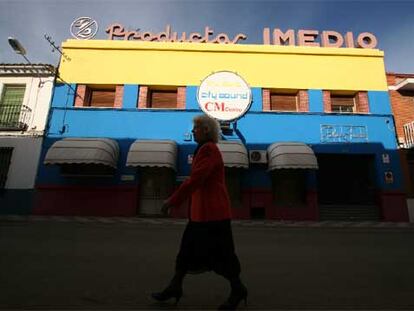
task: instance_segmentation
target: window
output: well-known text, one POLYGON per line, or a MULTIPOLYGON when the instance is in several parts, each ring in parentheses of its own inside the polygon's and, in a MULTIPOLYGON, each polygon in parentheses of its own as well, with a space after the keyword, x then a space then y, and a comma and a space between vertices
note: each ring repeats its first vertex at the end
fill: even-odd
POLYGON ((173 170, 163 167, 145 167, 140 170, 140 191, 139 214, 146 215, 155 215, 160 214, 163 202, 170 196, 173 191, 175 183, 175 174, 173 170))
POLYGON ((75 97, 75 107, 88 107, 111 108, 122 108, 122 106, 124 87, 123 85, 91 85, 77 84, 77 94, 80 95, 75 97))
POLYGON ((85 96, 85 106, 94 107, 114 107, 115 99, 115 87, 103 88, 92 88, 88 87, 85 96))
POLYGON ((186 91, 186 87, 168 86, 140 86, 139 91, 138 109, 150 108, 151 109, 185 109, 186 91))
POLYGON ((273 199, 276 204, 282 207, 300 207, 306 204, 306 170, 294 169, 290 170, 286 169, 281 169, 279 170, 274 170, 272 173, 272 177, 273 199))
POLYGON ((355 107, 355 96, 353 95, 335 95, 331 94, 331 110, 332 112, 341 113, 352 113, 356 110, 355 107))
POLYGON ((177 108, 177 90, 151 90, 150 88, 150 94, 149 99, 148 108, 177 108))
POLYGON ((7 129, 20 129, 26 126, 21 121, 22 104, 24 97, 25 89, 25 85, 4 85, 3 91, 1 95, 0 102, 0 128, 7 129))
POLYGON ((1 147, 0 150, 0 190, 4 189, 5 187, 6 182, 12 155, 13 148, 9 147, 1 147))
POLYGON ((293 94, 275 93, 272 92, 270 95, 270 106, 271 110, 278 111, 297 111, 297 94, 295 93, 293 94))

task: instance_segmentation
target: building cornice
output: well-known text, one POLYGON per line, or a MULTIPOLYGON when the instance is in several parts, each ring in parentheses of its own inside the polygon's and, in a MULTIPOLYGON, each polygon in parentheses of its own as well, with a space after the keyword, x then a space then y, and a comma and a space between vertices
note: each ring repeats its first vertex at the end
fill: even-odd
POLYGON ((10 64, 0 63, 0 76, 41 76, 45 77, 50 76, 54 76, 56 70, 54 66, 49 64, 10 64))

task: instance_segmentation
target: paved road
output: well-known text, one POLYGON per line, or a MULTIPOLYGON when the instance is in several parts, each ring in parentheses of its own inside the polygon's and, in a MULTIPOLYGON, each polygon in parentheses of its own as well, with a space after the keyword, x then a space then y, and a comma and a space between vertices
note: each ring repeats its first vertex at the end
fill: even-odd
MULTIPOLYGON (((169 279, 173 269, 175 256, 185 221, 82 218, 10 218, 0 217, 0 309, 82 309, 103 310, 164 309, 215 309, 227 296, 229 289, 225 280, 212 273, 187 276, 184 285, 184 296, 177 308, 169 304, 155 304, 149 297, 151 291, 161 289, 169 279)), ((249 297, 247 310, 306 310, 310 309, 335 310, 373 309, 384 310, 414 310, 414 226, 405 224, 394 225, 342 223, 289 223, 240 221, 234 224, 234 236, 243 271, 242 277, 249 289, 249 297)))

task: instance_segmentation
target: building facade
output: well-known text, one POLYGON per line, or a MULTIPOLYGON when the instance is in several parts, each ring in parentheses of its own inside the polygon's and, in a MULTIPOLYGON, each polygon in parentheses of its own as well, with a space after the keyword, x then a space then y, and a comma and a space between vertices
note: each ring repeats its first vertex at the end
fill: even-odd
POLYGON ((402 179, 407 197, 407 203, 409 214, 410 222, 414 222, 414 74, 387 73, 387 82, 388 82, 392 108, 395 120, 397 134, 403 175, 402 179))
MULTIPOLYGON (((245 115, 236 121, 222 123, 223 141, 219 144, 226 167, 226 180, 231 198, 234 218, 246 219, 255 218, 294 220, 326 220, 330 219, 403 221, 409 219, 401 175, 395 128, 389 98, 382 50, 371 49, 195 43, 140 42, 113 40, 95 40, 85 41, 69 40, 63 43, 64 52, 71 60, 60 63, 60 74, 65 83, 56 84, 51 107, 48 132, 42 148, 37 184, 36 214, 105 215, 129 216, 158 214, 161 203, 190 172, 192 155, 196 146, 191 137, 192 118, 202 112, 197 101, 197 90, 202 80, 211 73, 221 71, 235 72, 249 84, 252 95, 251 106, 245 115)), ((173 217, 187 217, 187 204, 173 211, 173 217)), ((224 109, 219 100, 210 105, 208 109, 224 109)))
POLYGON ((39 64, 32 65, 14 64, 0 64, 0 214, 24 214, 31 213, 34 194, 34 187, 43 138, 45 130, 54 82, 54 69, 51 65, 39 64))

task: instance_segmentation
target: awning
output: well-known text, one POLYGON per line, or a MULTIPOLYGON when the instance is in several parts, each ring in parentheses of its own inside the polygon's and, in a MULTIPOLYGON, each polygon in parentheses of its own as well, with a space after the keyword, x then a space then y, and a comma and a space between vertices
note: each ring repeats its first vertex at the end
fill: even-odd
POLYGON ((175 141, 169 140, 136 140, 131 146, 128 153, 127 159, 126 166, 135 167, 165 167, 170 168, 176 171, 177 145, 175 141))
POLYGON ((54 143, 49 149, 44 160, 44 164, 100 164, 116 168, 118 159, 119 149, 117 142, 111 139, 101 138, 65 138, 54 143))
POLYGON ((282 143, 275 143, 269 146, 267 150, 269 159, 268 168, 269 170, 280 169, 318 169, 318 165, 316 157, 313 151, 310 147, 303 143, 289 142, 284 142, 282 143))
POLYGON ((248 168, 249 166, 248 155, 247 151, 245 147, 242 143, 235 141, 220 141, 217 145, 220 150, 222 154, 224 165, 225 167, 248 168))
POLYGON ((414 78, 406 78, 397 84, 397 85, 390 87, 391 90, 406 91, 414 91, 414 78))

